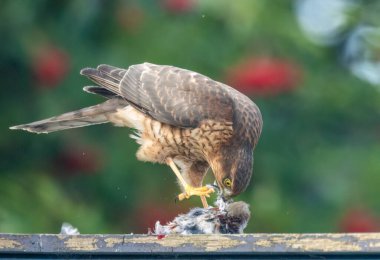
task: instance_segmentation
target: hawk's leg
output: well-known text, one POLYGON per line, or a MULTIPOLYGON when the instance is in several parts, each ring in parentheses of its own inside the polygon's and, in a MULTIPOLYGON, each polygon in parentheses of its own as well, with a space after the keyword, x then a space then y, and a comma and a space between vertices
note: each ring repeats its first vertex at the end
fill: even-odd
POLYGON ((201 187, 193 187, 187 183, 183 177, 172 159, 173 158, 168 158, 167 157, 166 162, 171 168, 179 180, 185 191, 177 196, 179 200, 187 199, 191 196, 196 195, 201 197, 202 205, 203 203, 204 208, 207 208, 208 206, 207 202, 205 197, 209 197, 209 194, 213 193, 214 191, 215 190, 210 187, 205 186, 201 187))

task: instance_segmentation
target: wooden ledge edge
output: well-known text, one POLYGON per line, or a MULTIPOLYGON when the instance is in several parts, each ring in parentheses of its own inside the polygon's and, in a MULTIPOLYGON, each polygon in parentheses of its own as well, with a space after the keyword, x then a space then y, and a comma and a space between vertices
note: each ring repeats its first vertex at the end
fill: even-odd
POLYGON ((231 235, 170 235, 163 238, 149 235, 96 234, 70 235, 48 234, 0 234, 0 254, 9 253, 52 253, 57 254, 72 253, 92 253, 107 254, 114 253, 135 254, 147 252, 156 253, 202 253, 209 252, 232 253, 332 253, 356 253, 360 254, 367 253, 376 253, 380 254, 380 233, 342 233, 288 234, 253 234, 231 235))

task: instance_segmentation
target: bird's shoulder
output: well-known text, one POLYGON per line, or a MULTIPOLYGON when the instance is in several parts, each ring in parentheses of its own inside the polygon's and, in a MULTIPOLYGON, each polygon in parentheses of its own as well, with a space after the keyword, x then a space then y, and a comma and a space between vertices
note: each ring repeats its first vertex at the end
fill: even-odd
POLYGON ((225 85, 199 73, 177 67, 165 65, 157 65, 149 63, 144 63, 130 66, 125 74, 120 84, 120 89, 122 96, 129 100, 144 112, 148 114, 159 121, 181 127, 196 127, 204 120, 210 119, 222 121, 232 121, 233 106, 230 91, 225 85))

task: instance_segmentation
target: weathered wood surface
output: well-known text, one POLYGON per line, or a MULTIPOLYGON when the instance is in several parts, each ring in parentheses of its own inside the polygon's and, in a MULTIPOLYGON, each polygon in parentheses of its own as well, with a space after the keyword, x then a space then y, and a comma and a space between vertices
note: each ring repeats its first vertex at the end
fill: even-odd
POLYGON ((32 256, 37 255, 107 255, 109 259, 113 255, 135 256, 140 254, 174 255, 178 256, 182 254, 189 255, 231 255, 249 256, 270 254, 270 257, 302 254, 312 256, 345 255, 354 254, 373 259, 380 258, 380 233, 363 233, 359 234, 255 234, 233 235, 198 235, 182 236, 172 235, 160 239, 156 236, 142 235, 67 235, 45 234, 0 234, 0 257, 5 255, 12 256, 19 254, 32 256))

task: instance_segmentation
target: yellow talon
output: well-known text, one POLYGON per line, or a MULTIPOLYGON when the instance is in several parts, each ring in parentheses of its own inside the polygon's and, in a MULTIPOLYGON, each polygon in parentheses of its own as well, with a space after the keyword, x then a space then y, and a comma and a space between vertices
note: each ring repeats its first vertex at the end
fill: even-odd
POLYGON ((201 196, 210 197, 210 194, 216 191, 211 187, 206 186, 198 187, 193 187, 189 185, 186 185, 185 187, 185 191, 177 196, 180 201, 184 199, 187 199, 194 195, 197 196, 201 196))

